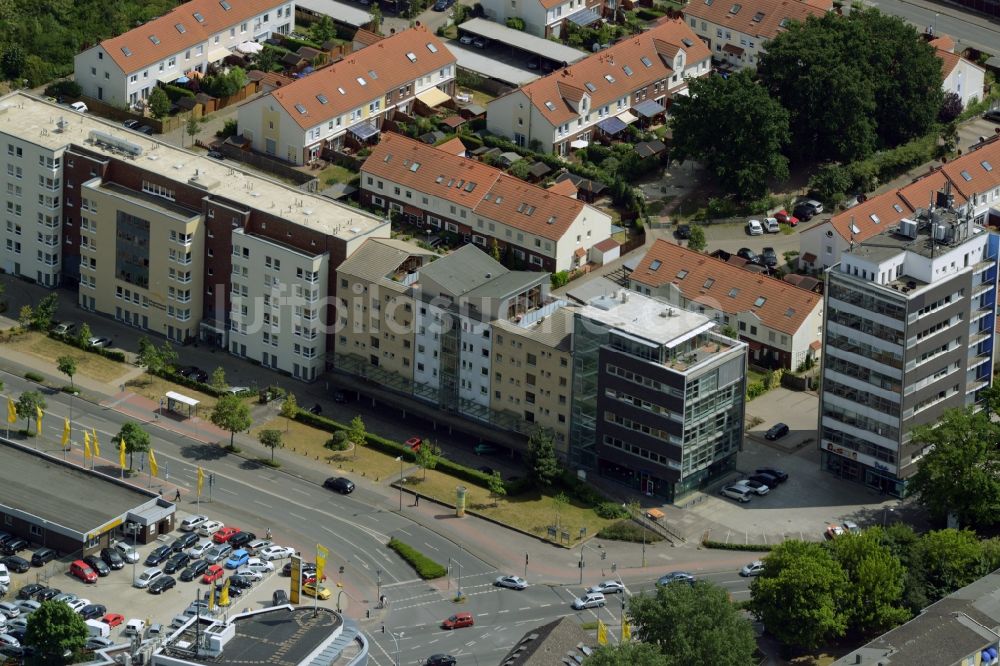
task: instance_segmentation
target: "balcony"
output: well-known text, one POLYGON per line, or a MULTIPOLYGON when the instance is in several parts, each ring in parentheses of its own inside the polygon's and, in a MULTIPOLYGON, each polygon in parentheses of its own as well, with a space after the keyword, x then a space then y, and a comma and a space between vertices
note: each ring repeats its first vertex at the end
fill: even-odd
POLYGON ((186 275, 177 275, 174 279, 178 282, 185 284, 192 283, 192 278, 190 274, 186 275))

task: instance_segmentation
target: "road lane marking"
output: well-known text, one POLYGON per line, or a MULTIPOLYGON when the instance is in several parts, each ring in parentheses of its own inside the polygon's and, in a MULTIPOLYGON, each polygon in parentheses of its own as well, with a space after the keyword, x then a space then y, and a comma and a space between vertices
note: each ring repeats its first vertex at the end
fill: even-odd
POLYGON ((272 506, 258 500, 254 500, 254 503, 267 508, 272 509, 274 508, 272 506))
POLYGON ((502 614, 510 612, 508 608, 507 610, 502 610, 498 611, 498 614, 502 614))
POLYGON ((531 607, 523 607, 518 609, 519 612, 523 611, 530 610, 531 607))
POLYGON ((304 517, 292 512, 289 512, 289 516, 290 515, 300 520, 305 521, 308 519, 304 517))
POLYGON ((311 493, 308 492, 296 486, 289 486, 289 489, 304 495, 309 496, 311 497, 311 493))
POLYGON ((439 549, 433 546, 425 541, 424 544, 425 545, 433 550, 438 551, 439 549))
POLYGON ((218 490, 233 495, 237 495, 237 493, 221 487, 219 487, 218 490))

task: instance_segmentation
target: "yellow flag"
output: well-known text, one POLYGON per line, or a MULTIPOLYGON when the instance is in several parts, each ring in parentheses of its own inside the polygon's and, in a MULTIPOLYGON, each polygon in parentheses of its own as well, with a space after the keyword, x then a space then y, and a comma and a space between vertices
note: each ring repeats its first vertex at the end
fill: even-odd
POLYGON ((316 564, 317 568, 316 573, 316 588, 318 591, 320 583, 323 579, 324 571, 329 554, 329 550, 320 544, 317 544, 316 549, 316 564))
POLYGON ((8 422, 12 424, 16 423, 17 419, 16 405, 12 399, 8 397, 8 422))
POLYGON ((155 457, 153 449, 150 449, 148 453, 148 459, 150 470, 152 476, 158 476, 158 466, 155 457))
POLYGON ((197 470, 197 493, 200 498, 200 494, 201 495, 204 482, 204 472, 202 468, 198 467, 197 470))
POLYGON ((65 447, 69 441, 71 429, 70 423, 67 417, 64 421, 64 428, 62 438, 62 446, 65 447))
POLYGON ((93 458, 92 457, 92 453, 89 438, 85 431, 84 448, 84 461, 89 457, 93 458))
POLYGON ((216 598, 216 591, 217 587, 213 581, 210 587, 209 591, 208 602, 208 610, 211 611, 214 609, 216 598))
POLYGON ((96 432, 96 428, 92 429, 92 434, 93 452, 95 457, 100 457, 100 451, 97 434, 96 432))
POLYGON ((119 452, 119 460, 121 469, 124 469, 126 465, 126 447, 123 437, 120 441, 119 452))
POLYGON ((599 645, 606 645, 608 641, 607 634, 607 629, 603 621, 599 620, 598 619, 597 640, 599 645))
POLYGON ((230 581, 231 580, 227 579, 222 587, 219 600, 219 606, 228 606, 230 602, 229 599, 229 589, 230 581))
POLYGON ((621 640, 626 641, 630 640, 631 636, 631 628, 629 623, 627 620, 623 620, 621 631, 621 640))
POLYGON ((43 414, 42 410, 40 406, 36 406, 36 430, 39 435, 42 429, 42 422, 43 414))

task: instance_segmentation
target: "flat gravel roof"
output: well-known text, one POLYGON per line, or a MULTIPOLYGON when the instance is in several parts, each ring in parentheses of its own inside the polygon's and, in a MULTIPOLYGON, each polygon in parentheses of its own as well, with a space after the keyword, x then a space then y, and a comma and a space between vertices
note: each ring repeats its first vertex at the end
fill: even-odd
POLYGON ((236 636, 225 645, 222 655, 212 662, 219 665, 242 666, 249 664, 268 664, 272 666, 297 666, 329 639, 342 623, 342 619, 336 614, 321 608, 321 612, 315 615, 312 606, 296 608, 292 610, 280 607, 255 615, 235 620, 236 636))
POLYGON ((156 496, 114 481, 99 473, 84 470, 42 453, 23 449, 0 441, 0 505, 82 534, 89 532, 149 501, 156 496))

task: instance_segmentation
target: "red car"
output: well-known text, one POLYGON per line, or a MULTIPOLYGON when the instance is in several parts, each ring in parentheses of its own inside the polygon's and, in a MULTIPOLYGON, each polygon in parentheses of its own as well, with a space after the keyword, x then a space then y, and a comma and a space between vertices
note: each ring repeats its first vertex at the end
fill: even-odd
POLYGON ((419 452, 422 442, 422 438, 418 437, 413 437, 405 441, 405 445, 409 448, 415 453, 419 452))
POLYGON ((472 626, 474 625, 474 619, 471 613, 467 612, 461 612, 451 616, 442 622, 442 629, 454 629, 472 626))
POLYGON ((227 543, 232 537, 241 532, 240 528, 226 526, 222 528, 213 535, 213 541, 216 543, 227 543))
POLYGON ((122 614, 114 613, 108 613, 102 617, 101 621, 108 625, 110 628, 114 628, 120 625, 124 622, 124 617, 122 614))
POLYGON ((799 219, 793 215, 789 214, 786 210, 780 210, 773 216, 781 223, 785 223, 792 227, 798 226, 799 219))
POLYGON ((76 560, 71 563, 69 571, 74 576, 86 583, 96 583, 98 578, 97 574, 88 564, 81 560, 76 560))
POLYGON ((217 564, 213 564, 208 569, 202 578, 202 583, 210 584, 220 579, 225 575, 225 571, 223 567, 217 564))

